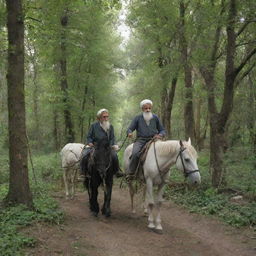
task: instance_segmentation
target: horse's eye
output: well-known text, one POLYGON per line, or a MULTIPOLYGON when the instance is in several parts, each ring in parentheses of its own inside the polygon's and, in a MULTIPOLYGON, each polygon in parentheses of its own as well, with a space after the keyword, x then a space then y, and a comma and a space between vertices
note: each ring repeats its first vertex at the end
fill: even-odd
POLYGON ((188 158, 186 158, 185 161, 188 162, 191 160, 188 158))

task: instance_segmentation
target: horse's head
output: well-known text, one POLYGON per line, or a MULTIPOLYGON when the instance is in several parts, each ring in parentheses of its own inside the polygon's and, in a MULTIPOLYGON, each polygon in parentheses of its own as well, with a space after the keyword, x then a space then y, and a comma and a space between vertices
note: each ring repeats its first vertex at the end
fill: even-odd
POLYGON ((176 165, 179 170, 183 171, 185 177, 188 178, 188 182, 191 184, 196 185, 201 183, 201 178, 199 170, 197 163, 197 153, 193 146, 191 144, 190 138, 187 142, 184 142, 180 141, 180 150, 178 155, 176 159, 176 165))
POLYGON ((110 167, 111 163, 111 149, 109 141, 106 139, 104 139, 95 144, 94 161, 95 168, 96 168, 101 175, 105 175, 107 171, 110 167))

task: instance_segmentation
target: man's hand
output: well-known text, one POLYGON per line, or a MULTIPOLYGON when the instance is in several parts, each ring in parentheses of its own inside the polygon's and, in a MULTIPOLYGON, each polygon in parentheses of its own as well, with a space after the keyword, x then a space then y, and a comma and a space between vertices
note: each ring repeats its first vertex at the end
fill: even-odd
POLYGON ((88 145, 89 147, 93 147, 94 146, 93 143, 89 143, 88 145))
POLYGON ((115 151, 118 151, 119 150, 119 146, 117 145, 112 145, 112 149, 115 151))
POLYGON ((162 139, 163 137, 163 136, 159 134, 155 134, 157 135, 154 135, 154 139, 162 139))
POLYGON ((132 133, 128 133, 128 137, 130 138, 134 137, 132 135, 132 133))

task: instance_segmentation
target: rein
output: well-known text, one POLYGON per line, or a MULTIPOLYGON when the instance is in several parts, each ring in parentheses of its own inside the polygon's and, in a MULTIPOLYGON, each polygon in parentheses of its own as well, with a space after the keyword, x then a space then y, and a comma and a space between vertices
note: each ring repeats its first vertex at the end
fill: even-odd
POLYGON ((123 142, 119 149, 116 151, 117 153, 121 150, 125 143, 128 137, 128 135, 126 135, 126 137, 123 142))
POLYGON ((197 170, 191 170, 193 171, 186 170, 186 169, 182 155, 183 151, 184 151, 187 149, 183 147, 180 147, 180 149, 179 153, 176 158, 175 165, 178 159, 179 156, 180 158, 182 163, 184 176, 187 177, 191 174, 197 172, 199 172, 198 168, 197 170))
POLYGON ((155 144, 156 140, 153 141, 154 145, 154 152, 157 168, 159 173, 162 179, 163 175, 165 175, 169 170, 168 168, 166 171, 162 171, 160 170, 158 161, 156 153, 156 149, 155 144))
POLYGON ((157 141, 152 142, 154 143, 154 153, 157 166, 157 168, 160 175, 161 173, 158 162, 156 152, 155 142, 157 141))

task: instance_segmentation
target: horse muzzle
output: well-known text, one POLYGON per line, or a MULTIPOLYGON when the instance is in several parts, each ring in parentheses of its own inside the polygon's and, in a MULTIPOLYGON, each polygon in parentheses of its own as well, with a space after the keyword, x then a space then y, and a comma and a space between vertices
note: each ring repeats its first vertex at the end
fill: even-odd
POLYGON ((189 178, 188 179, 188 182, 192 185, 197 185, 201 184, 201 176, 199 170, 194 170, 192 171, 186 172, 185 177, 189 178))

